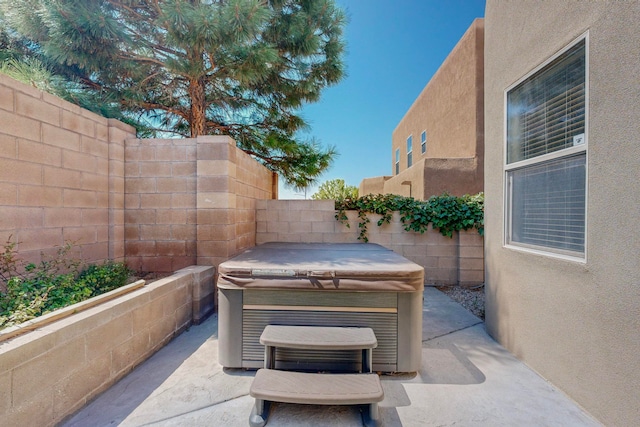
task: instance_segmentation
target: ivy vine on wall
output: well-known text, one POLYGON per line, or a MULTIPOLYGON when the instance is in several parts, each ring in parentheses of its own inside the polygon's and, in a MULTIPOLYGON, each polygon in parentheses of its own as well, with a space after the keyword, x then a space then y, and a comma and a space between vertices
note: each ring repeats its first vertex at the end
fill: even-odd
POLYGON ((433 196, 426 201, 416 200, 410 197, 388 194, 367 195, 354 199, 336 200, 335 204, 337 220, 349 227, 348 218, 346 212, 352 210, 357 211, 360 233, 358 239, 367 242, 368 238, 369 213, 381 215, 381 218, 376 222, 378 226, 390 223, 394 212, 399 212, 405 230, 423 233, 427 230, 430 224, 433 229, 438 230, 443 236, 452 237, 454 231, 465 230, 475 228, 482 236, 484 232, 484 192, 473 195, 465 195, 460 197, 452 196, 446 193, 439 196, 433 196))

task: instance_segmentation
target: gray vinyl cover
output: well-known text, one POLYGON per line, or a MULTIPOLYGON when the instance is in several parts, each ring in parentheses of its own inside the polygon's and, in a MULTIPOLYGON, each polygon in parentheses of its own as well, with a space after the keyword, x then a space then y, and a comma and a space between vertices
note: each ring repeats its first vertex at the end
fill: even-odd
POLYGON ((344 291, 411 292, 422 290, 424 285, 424 271, 423 267, 380 245, 368 243, 294 243, 272 242, 256 246, 219 265, 217 287, 223 289, 295 289, 344 291))

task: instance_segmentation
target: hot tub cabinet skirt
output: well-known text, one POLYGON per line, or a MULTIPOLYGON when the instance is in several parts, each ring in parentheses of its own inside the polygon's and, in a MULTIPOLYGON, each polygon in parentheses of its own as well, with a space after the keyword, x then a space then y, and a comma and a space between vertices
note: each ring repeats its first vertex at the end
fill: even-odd
MULTIPOLYGON (((266 325, 371 327, 377 337, 378 345, 373 351, 373 370, 383 372, 413 372, 420 369, 421 359, 422 325, 423 272, 421 267, 378 245, 365 244, 292 244, 274 243, 253 248, 219 266, 218 289, 219 324, 219 363, 228 368, 262 368, 264 363, 264 347, 258 341, 266 325)), ((293 349, 279 349, 276 356, 276 369, 355 371, 361 368, 361 351, 309 351, 293 349)))

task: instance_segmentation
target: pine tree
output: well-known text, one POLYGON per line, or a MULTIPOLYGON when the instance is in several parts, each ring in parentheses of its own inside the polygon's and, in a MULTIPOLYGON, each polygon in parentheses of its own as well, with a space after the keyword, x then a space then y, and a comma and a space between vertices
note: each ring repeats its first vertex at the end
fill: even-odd
POLYGON ((299 134, 307 125, 298 113, 305 103, 318 101, 323 89, 340 81, 344 74, 342 59, 344 48, 342 33, 345 23, 344 12, 330 0, 0 0, 0 6, 8 23, 21 35, 33 41, 32 49, 56 64, 64 75, 96 93, 109 94, 129 116, 145 122, 164 134, 170 133, 188 137, 221 134, 231 135, 241 148, 281 175, 287 183, 298 189, 312 184, 328 168, 336 154, 333 147, 324 149, 314 141, 302 141, 299 134))

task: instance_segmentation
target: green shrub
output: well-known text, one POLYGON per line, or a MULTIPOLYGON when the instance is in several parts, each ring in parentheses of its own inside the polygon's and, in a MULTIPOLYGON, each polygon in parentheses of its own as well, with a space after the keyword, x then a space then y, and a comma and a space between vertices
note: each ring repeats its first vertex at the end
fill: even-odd
POLYGON ((123 263, 109 261, 100 265, 90 264, 81 269, 82 262, 70 257, 74 245, 68 243, 58 249, 55 256, 44 260, 39 265, 31 264, 23 265, 16 252, 16 243, 9 240, 0 254, 0 329, 18 324, 63 307, 77 303, 125 285, 131 272, 123 263))
POLYGON ((336 200, 336 219, 349 227, 347 220, 346 211, 353 210, 358 212, 360 234, 358 240, 368 241, 367 233, 370 220, 367 214, 371 213, 381 215, 376 225, 380 226, 391 221, 394 212, 399 212, 405 230, 424 233, 430 225, 444 236, 453 237, 453 232, 475 228, 482 236, 484 232, 484 195, 482 192, 475 195, 465 195, 461 197, 452 196, 445 193, 439 196, 433 196, 425 201, 416 200, 410 197, 388 194, 367 195, 354 199, 336 200))

